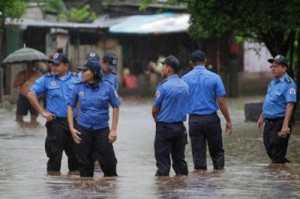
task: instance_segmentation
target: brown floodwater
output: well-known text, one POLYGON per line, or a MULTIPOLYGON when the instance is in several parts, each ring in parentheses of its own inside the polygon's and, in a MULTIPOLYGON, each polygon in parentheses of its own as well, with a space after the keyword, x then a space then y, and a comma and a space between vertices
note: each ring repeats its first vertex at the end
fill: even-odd
MULTIPOLYGON (((264 150, 261 131, 257 129, 255 123, 246 123, 243 109, 244 99, 229 100, 229 106, 234 126, 234 133, 230 136, 224 135, 224 143, 226 164, 224 171, 213 171, 210 158, 208 155, 208 171, 194 171, 192 162, 190 142, 187 146, 186 157, 190 171, 188 176, 175 177, 172 170, 169 177, 153 177, 156 171, 153 146, 155 127, 151 114, 151 100, 136 100, 131 98, 123 100, 118 128, 118 139, 114 144, 116 155, 118 159, 118 178, 105 178, 98 166, 93 179, 82 179, 76 174, 68 174, 66 156, 63 157, 61 175, 46 175, 46 164, 47 160, 44 149, 44 142, 46 131, 43 118, 39 117, 40 126, 32 127, 28 125, 20 126, 14 121, 15 117, 15 111, 0 110, 0 198, 104 198, 110 198, 114 199, 125 198, 198 198, 237 198, 241 199, 256 198, 300 198, 300 165, 299 124, 297 124, 291 137, 287 157, 293 163, 285 164, 271 164, 264 150)), ((222 126, 225 125, 222 115, 222 126)), ((29 116, 24 119, 29 121, 29 116)))

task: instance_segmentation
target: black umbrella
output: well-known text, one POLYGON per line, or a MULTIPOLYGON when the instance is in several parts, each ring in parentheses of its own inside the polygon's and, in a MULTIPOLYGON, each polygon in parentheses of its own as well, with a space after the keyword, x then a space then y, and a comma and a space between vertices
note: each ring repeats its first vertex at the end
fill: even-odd
POLYGON ((47 61, 49 58, 43 53, 37 50, 30 48, 24 47, 20 49, 15 51, 6 57, 2 62, 2 63, 7 64, 17 63, 21 62, 34 61, 40 60, 41 61, 47 61))

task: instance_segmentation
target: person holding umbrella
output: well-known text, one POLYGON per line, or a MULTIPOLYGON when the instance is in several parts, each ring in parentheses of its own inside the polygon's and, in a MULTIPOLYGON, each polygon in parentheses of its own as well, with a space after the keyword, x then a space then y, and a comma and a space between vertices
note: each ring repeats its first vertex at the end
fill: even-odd
POLYGON ((22 125, 24 121, 23 116, 27 115, 29 109, 31 116, 31 124, 37 124, 37 118, 38 114, 30 104, 26 96, 29 89, 35 80, 41 76, 42 74, 37 70, 38 66, 38 61, 47 61, 48 57, 41 52, 35 49, 26 47, 24 43, 24 47, 17 50, 8 55, 2 62, 4 64, 27 63, 27 69, 19 72, 15 78, 13 85, 15 87, 20 87, 20 92, 17 103, 16 120, 18 122, 22 125))
POLYGON ((69 62, 67 57, 61 53, 55 53, 50 61, 53 63, 52 73, 47 73, 37 80, 30 89, 29 93, 26 95, 33 106, 43 117, 47 119, 46 123, 47 133, 45 144, 46 153, 49 159, 47 165, 47 169, 48 173, 56 172, 60 172, 62 156, 64 150, 68 158, 68 167, 70 172, 79 170, 79 165, 73 150, 74 144, 69 128, 67 118, 67 100, 75 84, 79 82, 78 76, 74 73, 69 72, 69 62), (46 111, 40 104, 37 97, 42 94, 46 94, 47 104, 46 111))
POLYGON ((27 115, 29 110, 30 112, 30 124, 35 125, 39 123, 37 121, 38 113, 33 107, 28 100, 27 95, 28 92, 30 87, 31 87, 35 80, 39 78, 42 74, 37 70, 34 64, 34 62, 30 61, 28 62, 27 63, 27 69, 19 72, 15 78, 13 85, 15 87, 20 87, 19 94, 17 102, 16 117, 16 121, 21 124, 25 123, 24 122, 23 117, 27 115))

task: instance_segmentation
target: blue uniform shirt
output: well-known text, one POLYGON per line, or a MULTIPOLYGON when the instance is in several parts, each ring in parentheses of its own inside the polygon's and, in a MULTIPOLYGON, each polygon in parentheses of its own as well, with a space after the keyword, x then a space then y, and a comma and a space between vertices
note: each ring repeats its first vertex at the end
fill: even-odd
POLYGON ((188 106, 188 114, 209 115, 215 113, 219 108, 216 102, 216 98, 227 95, 222 81, 220 76, 208 70, 203 66, 195 66, 193 70, 188 73, 181 78, 187 83, 189 87, 190 95, 188 106))
POLYGON ((74 73, 67 72, 67 73, 63 80, 53 74, 49 73, 48 73, 37 79, 33 85, 30 89, 30 92, 34 93, 35 95, 39 96, 44 93, 46 94, 47 104, 47 111, 52 113, 56 115, 56 117, 66 118, 67 116, 67 101, 71 92, 74 88, 75 84, 79 82, 78 76, 74 73))
POLYGON ((185 121, 186 120, 187 108, 188 97, 189 97, 188 85, 183 81, 175 74, 168 77, 160 84, 157 87, 156 93, 156 97, 154 100, 154 105, 158 106, 159 108, 159 112, 156 118, 156 121, 161 122, 166 122, 168 123, 185 121))
POLYGON ((75 108, 79 101, 80 107, 80 113, 77 122, 82 126, 86 128, 93 128, 94 130, 108 127, 109 123, 109 104, 113 107, 120 107, 120 101, 116 91, 110 83, 106 81, 100 81, 96 87, 97 88, 93 88, 88 84, 83 82, 76 85, 72 92, 68 101, 68 105, 75 108))
POLYGON ((284 73, 282 77, 278 80, 274 78, 273 79, 270 83, 265 100, 264 99, 263 110, 264 118, 274 119, 277 118, 281 118, 285 117, 287 103, 291 103, 289 102, 295 103, 296 101, 296 89, 297 91, 296 85, 292 79, 286 74, 288 73, 284 73))
POLYGON ((118 82, 117 75, 112 73, 106 74, 101 70, 102 81, 103 80, 109 81, 114 87, 116 91, 117 89, 118 91, 118 82))

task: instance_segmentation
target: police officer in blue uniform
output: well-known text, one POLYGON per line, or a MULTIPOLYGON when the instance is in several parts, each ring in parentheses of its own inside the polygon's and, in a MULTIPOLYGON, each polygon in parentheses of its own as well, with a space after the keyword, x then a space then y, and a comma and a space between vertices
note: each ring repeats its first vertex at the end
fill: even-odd
POLYGON ((69 126, 75 143, 75 150, 80 166, 79 170, 81 177, 93 177, 94 173, 94 161, 93 154, 96 153, 99 155, 99 162, 105 177, 108 176, 117 176, 116 168, 117 162, 112 144, 116 141, 117 135, 117 127, 119 112, 120 101, 116 91, 110 83, 101 79, 100 65, 98 61, 93 59, 91 59, 78 69, 82 70, 82 81, 76 85, 70 96, 68 103, 68 116, 69 126), (73 116, 73 110, 79 102, 80 108, 80 112, 76 123, 74 125, 73 116), (112 106, 112 121, 111 128, 109 128, 109 106, 112 106))
MULTIPOLYGON (((112 53, 106 53, 101 61, 103 63, 99 66, 101 66, 101 78, 103 81, 107 81, 111 83, 114 87, 117 92, 118 88, 118 81, 116 73, 117 69, 117 62, 118 60, 116 55, 112 53)), ((94 51, 91 51, 87 53, 86 57, 86 61, 88 61, 90 59, 96 60, 96 61, 100 62, 100 58, 98 54, 94 51)), ((95 156, 94 159, 96 160, 98 159, 97 154, 93 155, 95 156)), ((73 113, 77 115, 77 109, 75 109, 73 113)), ((82 72, 80 70, 80 78, 82 72)))
POLYGON ((30 102, 33 106, 43 117, 47 119, 46 125, 47 131, 47 135, 45 143, 45 147, 46 153, 49 159, 47 165, 47 172, 59 172, 61 168, 61 163, 63 151, 64 151, 68 157, 68 165, 69 171, 75 171, 79 169, 79 165, 73 150, 74 144, 69 128, 67 118, 67 100, 76 83, 78 83, 78 78, 76 74, 68 71, 69 67, 69 62, 66 56, 61 53, 55 53, 50 61, 52 62, 52 73, 47 73, 40 78, 36 80, 34 84, 27 95, 30 102), (39 103, 37 96, 43 95, 41 94, 46 94, 47 104, 46 111, 39 103))
MULTIPOLYGON (((100 60, 100 58, 98 54, 94 51, 91 51, 87 53, 85 58, 86 60, 84 61, 88 61, 89 59, 93 59, 99 62, 100 60)), ((82 70, 81 72, 80 70, 78 74, 80 81, 81 81, 82 70)))
POLYGON ((200 50, 196 50, 191 54, 190 63, 193 69, 181 78, 189 85, 190 96, 188 104, 189 124, 189 134, 191 141, 194 169, 207 170, 206 151, 206 144, 208 144, 209 151, 213 164, 213 168, 216 170, 220 170, 224 168, 224 162, 225 162, 222 138, 222 131, 220 119, 217 113, 218 109, 220 109, 226 120, 226 130, 227 134, 232 134, 232 125, 225 96, 226 92, 222 81, 219 75, 207 70, 205 67, 207 60, 205 53, 200 50))
POLYGON ((118 90, 118 85, 117 68, 118 59, 116 55, 117 54, 115 54, 111 52, 106 52, 108 53, 105 53, 100 63, 101 63, 101 71, 102 79, 108 81, 114 86, 115 90, 118 90))
POLYGON ((156 95, 153 104, 152 115, 156 123, 156 131, 154 147, 155 151, 156 165, 157 167, 156 176, 168 176, 171 168, 171 163, 170 154, 173 162, 172 166, 177 176, 178 175, 188 175, 188 167, 185 158, 185 127, 183 122, 186 120, 187 108, 187 104, 189 93, 187 84, 180 79, 177 74, 179 67, 179 62, 177 58, 171 55, 162 62, 163 66, 161 76, 166 79, 157 86, 156 95))
MULTIPOLYGON (((102 80, 105 80, 111 83, 114 87, 117 92, 118 90, 118 86, 117 67, 118 59, 116 55, 115 54, 110 52, 106 53, 101 61, 99 55, 95 52, 93 51, 89 51, 86 56, 86 60, 92 59, 96 60, 101 63, 101 72, 102 80)), ((81 79, 81 71, 79 74, 79 75, 81 79)))
POLYGON ((268 59, 268 62, 272 64, 270 67, 273 75, 273 79, 269 85, 265 99, 263 105, 263 111, 258 120, 257 125, 260 129, 265 119, 264 134, 263 135, 264 145, 267 153, 273 164, 274 163, 286 163, 290 161, 285 157, 287 152, 289 137, 290 139, 290 132, 292 128, 292 124, 291 120, 295 102, 296 104, 296 85, 292 79, 287 73, 288 62, 286 58, 282 55, 278 55, 272 59, 268 59))

